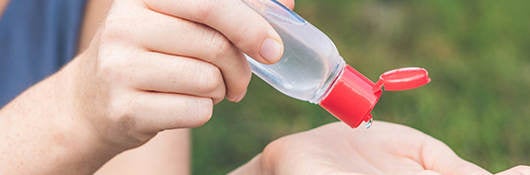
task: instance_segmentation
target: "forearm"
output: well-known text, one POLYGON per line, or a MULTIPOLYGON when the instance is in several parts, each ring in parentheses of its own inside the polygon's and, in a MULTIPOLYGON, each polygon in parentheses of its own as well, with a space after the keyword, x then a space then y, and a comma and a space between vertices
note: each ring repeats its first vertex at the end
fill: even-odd
POLYGON ((108 146, 101 144, 88 126, 89 125, 83 125, 84 121, 80 117, 76 116, 69 105, 68 90, 68 80, 64 78, 58 73, 43 81, 29 89, 6 106, 0 110, 0 140, 3 142, 0 145, 0 174, 88 174, 92 173, 102 164, 111 158, 113 153, 108 151, 108 146))
POLYGON ((189 129, 179 129, 173 130, 164 131, 160 133, 148 142, 140 147, 124 152, 118 155, 105 164, 95 175, 112 175, 116 174, 139 175, 147 174, 168 175, 173 175, 177 174, 181 175, 190 174, 190 156, 189 140, 190 134, 189 129))

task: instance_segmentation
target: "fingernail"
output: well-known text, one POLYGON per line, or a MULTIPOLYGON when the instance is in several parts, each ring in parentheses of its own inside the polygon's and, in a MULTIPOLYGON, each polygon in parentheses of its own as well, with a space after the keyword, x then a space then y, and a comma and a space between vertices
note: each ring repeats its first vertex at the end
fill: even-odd
POLYGON ((233 96, 231 97, 227 97, 228 100, 232 102, 237 102, 238 97, 233 96))
POLYGON ((278 61, 281 58, 283 50, 282 45, 277 41, 273 39, 267 38, 263 43, 260 51, 260 55, 267 61, 270 63, 274 63, 278 61))
POLYGON ((231 98, 230 99, 231 101, 237 103, 241 101, 246 95, 246 91, 242 93, 238 96, 234 96, 231 98))

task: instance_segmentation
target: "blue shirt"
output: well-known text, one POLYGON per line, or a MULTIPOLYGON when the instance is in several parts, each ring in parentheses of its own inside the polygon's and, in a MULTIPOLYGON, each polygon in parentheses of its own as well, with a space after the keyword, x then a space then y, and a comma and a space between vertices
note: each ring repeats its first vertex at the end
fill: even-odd
POLYGON ((11 0, 0 18, 0 108, 10 101, 24 90, 53 73, 74 57, 77 51, 80 30, 85 10, 86 0, 11 0))

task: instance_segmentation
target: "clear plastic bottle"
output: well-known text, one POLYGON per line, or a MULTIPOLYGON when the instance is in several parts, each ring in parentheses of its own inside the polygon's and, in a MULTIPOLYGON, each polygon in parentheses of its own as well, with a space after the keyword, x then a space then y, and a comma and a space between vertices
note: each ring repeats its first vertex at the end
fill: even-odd
MULTIPOLYGON (((381 89, 383 82, 374 83, 351 67, 346 65, 332 41, 322 32, 304 19, 275 0, 244 0, 248 5, 267 19, 279 34, 283 41, 285 47, 284 54, 279 62, 271 65, 261 64, 251 58, 247 57, 253 72, 259 77, 279 91, 291 97, 320 105, 335 116, 352 127, 356 127, 362 122, 371 120, 371 111, 377 102, 381 94, 381 89)), ((425 70, 417 68, 408 68, 409 72, 416 72, 428 78, 425 70)), ((403 87, 395 90, 410 89, 415 87, 403 87)), ((420 83, 429 83, 423 78, 420 83)), ((411 78, 407 76, 402 78, 411 78)))

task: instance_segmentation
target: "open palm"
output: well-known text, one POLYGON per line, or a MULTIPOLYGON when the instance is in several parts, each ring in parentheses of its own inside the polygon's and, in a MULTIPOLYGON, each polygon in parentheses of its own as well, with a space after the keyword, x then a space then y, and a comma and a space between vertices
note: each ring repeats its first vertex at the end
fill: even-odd
POLYGON ((237 174, 277 174, 281 175, 294 174, 331 174, 370 175, 386 174, 399 175, 425 175, 430 174, 457 175, 474 175, 491 174, 483 169, 458 157, 450 148, 443 143, 421 132, 405 126, 383 122, 375 122, 371 129, 360 128, 353 129, 341 123, 333 123, 308 131, 291 135, 278 139, 267 146, 263 152, 244 166, 232 173, 237 174))

